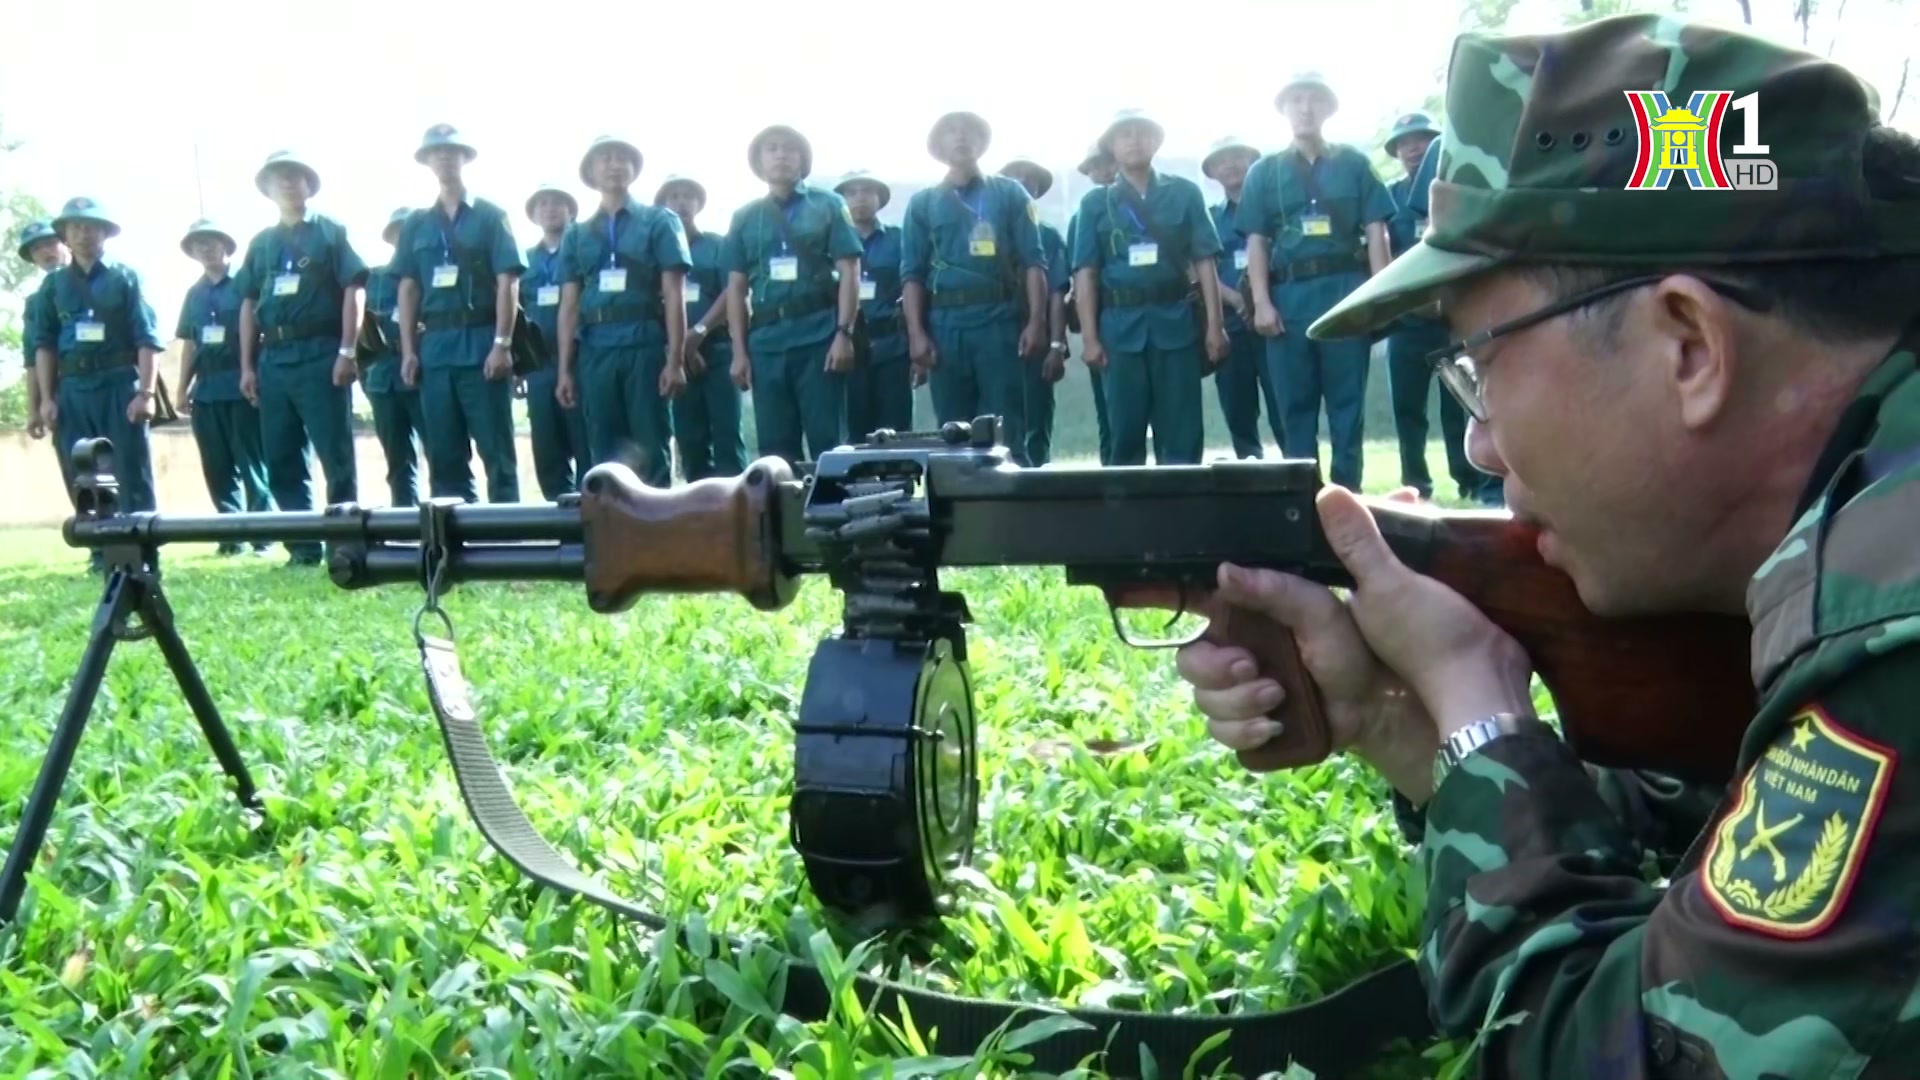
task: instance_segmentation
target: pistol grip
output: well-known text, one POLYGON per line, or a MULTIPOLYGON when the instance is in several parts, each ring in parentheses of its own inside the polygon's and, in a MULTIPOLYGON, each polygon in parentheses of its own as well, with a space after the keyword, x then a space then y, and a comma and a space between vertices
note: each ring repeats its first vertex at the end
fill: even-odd
POLYGON ((1325 759, 1331 752, 1331 737, 1324 700, 1306 669, 1293 634, 1278 622, 1246 609, 1228 607, 1221 618, 1213 619, 1208 638, 1250 650, 1261 675, 1278 681, 1286 695, 1274 718, 1283 724, 1283 732, 1258 748, 1236 752, 1241 765, 1254 772, 1264 772, 1310 765, 1325 759))

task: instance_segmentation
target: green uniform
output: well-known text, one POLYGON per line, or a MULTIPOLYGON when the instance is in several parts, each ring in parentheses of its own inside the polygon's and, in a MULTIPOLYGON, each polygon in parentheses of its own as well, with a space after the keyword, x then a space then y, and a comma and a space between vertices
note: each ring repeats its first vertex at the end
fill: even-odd
POLYGON ((1191 180, 1154 171, 1143 196, 1123 177, 1083 197, 1073 259, 1074 268, 1097 271, 1099 291, 1099 337, 1109 356, 1105 382, 1112 442, 1113 466, 1145 465, 1150 426, 1156 464, 1198 464, 1204 449, 1202 401, 1204 325, 1192 300, 1188 276, 1191 260, 1214 258, 1221 247, 1199 188, 1191 180))
POLYGON ((497 332, 496 309, 497 275, 519 276, 527 268, 514 242, 505 211, 484 199, 463 200, 451 215, 440 203, 415 211, 402 226, 395 248, 394 271, 401 281, 413 281, 419 290, 418 320, 425 327, 417 346, 432 495, 479 501, 470 461, 476 449, 486 474, 489 503, 519 502, 518 462, 513 428, 511 375, 489 380, 482 372, 497 332))
MULTIPOLYGON (((1445 774, 1424 806, 1420 831, 1424 914, 1418 965, 1438 1028, 1451 1037, 1483 1032, 1480 1076, 1902 1078, 1920 1057, 1920 988, 1913 915, 1920 878, 1920 734, 1913 703, 1920 690, 1920 411, 1920 308, 1908 304, 1906 329, 1841 410, 1783 416, 1782 425, 1820 423, 1822 437, 1804 454, 1806 480, 1745 587, 1757 708, 1704 827, 1667 836, 1693 842, 1675 865, 1643 869, 1645 816, 1607 797, 1620 787, 1549 732, 1495 734, 1445 774)), ((1645 268, 1697 268, 1705 281, 1732 266, 1920 257, 1920 202, 1874 191, 1860 152, 1881 113, 1870 85, 1823 57, 1737 29, 1633 14, 1547 35, 1462 35, 1454 45, 1445 105, 1449 123, 1426 237, 1309 328, 1315 338, 1375 334, 1473 275, 1530 263, 1615 263, 1623 279, 1645 268), (1712 158, 1690 175, 1641 143, 1636 121, 1682 107, 1699 116, 1740 100, 1802 103, 1759 119, 1777 189, 1726 188, 1712 158)))
MULTIPOLYGON (((37 287, 26 299, 23 308, 22 350, 27 379, 34 379, 35 355, 35 343, 40 340, 40 327, 47 302, 37 287)), ((72 492, 71 456, 61 449, 57 438, 51 441, 62 478, 63 489, 67 492, 71 503, 72 492)))
POLYGON ((838 283, 835 273, 836 260, 861 257, 863 247, 842 196, 802 182, 784 203, 769 195, 752 201, 734 213, 722 248, 725 269, 745 276, 752 313, 747 341, 752 375, 752 397, 758 456, 779 456, 791 462, 810 461, 846 439, 846 374, 826 370, 826 357, 836 332, 838 283))
MULTIPOLYGON (((1025 455, 1022 464, 1032 467, 1045 466, 1051 459, 1051 440, 1054 418, 1055 384, 1044 379, 1044 363, 1023 363, 1023 400, 1025 436, 1025 455)), ((1070 289, 1072 271, 1064 237, 1058 229, 1048 223, 1038 225, 1046 267, 1049 296, 1063 296, 1070 289)), ((1024 319, 1026 306, 1023 301, 1020 311, 1024 319)))
MULTIPOLYGON (((351 424, 351 386, 335 386, 331 377, 341 343, 341 314, 346 289, 363 285, 369 270, 351 246, 345 228, 324 215, 309 213, 295 227, 277 224, 256 234, 234 279, 241 296, 253 301, 261 343, 256 359, 257 391, 269 484, 276 506, 284 512, 313 509, 310 444, 321 462, 327 505, 357 501, 357 476, 351 424)), ((322 549, 316 542, 288 544, 295 561, 319 563, 322 549)))
MULTIPOLYGON (((707 336, 699 352, 706 365, 700 376, 689 374, 687 387, 672 405, 674 431, 686 480, 695 481, 714 476, 737 476, 746 469, 746 451, 742 425, 742 393, 731 380, 732 345, 725 331, 707 336)), ((698 231, 687 239, 692 263, 685 285, 688 327, 693 326, 724 293, 727 275, 723 265, 724 238, 698 231)))
POLYGON ((1020 303, 1028 269, 1045 267, 1038 229, 1038 208, 1020 182, 1007 176, 978 176, 959 188, 946 181, 911 196, 903 219, 901 273, 903 281, 921 283, 927 291, 927 326, 939 358, 928 379, 937 423, 969 420, 990 413, 1002 417, 1001 437, 1015 462, 1026 462, 1023 358, 1019 357, 1020 303))
POLYGON ((693 266, 683 224, 675 212, 631 200, 612 215, 603 208, 570 226, 562 242, 557 270, 561 284, 579 284, 579 346, 574 372, 577 399, 582 403, 593 463, 630 458, 642 482, 662 489, 672 484, 669 401, 657 389, 666 359, 667 336, 660 278, 665 271, 685 272, 693 266))
MULTIPOLYGON (((1098 445, 1098 460, 1103 466, 1112 464, 1112 450, 1110 426, 1104 384, 1104 371, 1099 368, 1088 367, 1089 386, 1096 418, 1098 445)), ((1079 213, 1077 208, 1069 219, 1065 235, 1069 269, 1071 274, 1071 255, 1077 241, 1077 228, 1079 221, 1079 213)), ((1068 302, 1071 306, 1076 303, 1070 288, 1068 302)))
POLYGON ((545 356, 542 366, 525 377, 526 398, 535 473, 544 501, 552 502, 577 491, 592 461, 583 408, 578 399, 572 408, 561 405, 555 394, 558 376, 558 316, 560 304, 559 248, 548 252, 543 241, 525 250, 527 270, 518 280, 519 302, 528 319, 540 329, 545 356))
MULTIPOLYGON (((239 355, 241 297, 230 275, 215 283, 204 276, 189 289, 181 308, 174 337, 195 342, 190 419, 209 496, 219 513, 262 512, 274 509, 268 490, 258 408, 241 393, 239 355)), ((240 543, 222 543, 216 549, 225 554, 241 551, 240 543)), ((269 545, 257 543, 256 550, 263 550, 269 545)))
POLYGON ((1394 203, 1364 154, 1346 145, 1330 145, 1310 166, 1301 151, 1292 147, 1260 158, 1246 176, 1235 227, 1243 236, 1264 235, 1269 242, 1270 294, 1286 332, 1267 340, 1267 373, 1279 388, 1284 407, 1285 457, 1318 460, 1319 414, 1324 399, 1332 447, 1330 482, 1359 491, 1363 473, 1364 399, 1371 352, 1367 340, 1317 341, 1300 332, 1365 280, 1369 269, 1365 240, 1365 226, 1390 219, 1394 203))
MULTIPOLYGON (((1259 427, 1262 400, 1278 447, 1285 448, 1283 412, 1274 381, 1266 376, 1266 342, 1238 312, 1223 305, 1223 318, 1231 349, 1227 360, 1214 372, 1215 388, 1236 457, 1242 459, 1264 459, 1259 427)), ((1224 200, 1209 208, 1222 249, 1216 257, 1216 271, 1223 286, 1245 293, 1244 275, 1247 259, 1245 239, 1233 226, 1239 205, 1224 200)))
POLYGON ((365 307, 381 322, 394 349, 370 360, 361 373, 361 384, 372 410, 375 429, 387 466, 386 477, 391 507, 411 507, 418 504, 418 456, 426 438, 426 423, 420 386, 407 387, 401 377, 400 339, 397 319, 398 277, 391 263, 369 272, 366 284, 365 307))
POLYGON ((863 239, 861 306, 864 321, 859 365, 849 378, 847 393, 847 429, 850 440, 860 441, 878 429, 913 430, 913 375, 901 309, 901 229, 877 222, 874 231, 863 239))
POLYGON ((58 408, 53 437, 63 459, 68 458, 77 440, 104 437, 111 441, 122 510, 132 512, 157 510, 147 423, 130 423, 126 413, 138 388, 138 349, 149 348, 158 352, 164 347, 154 310, 144 294, 141 278, 133 269, 104 256, 87 272, 76 261, 44 277, 38 292, 40 307, 33 349, 52 348, 59 359, 53 397, 58 408))

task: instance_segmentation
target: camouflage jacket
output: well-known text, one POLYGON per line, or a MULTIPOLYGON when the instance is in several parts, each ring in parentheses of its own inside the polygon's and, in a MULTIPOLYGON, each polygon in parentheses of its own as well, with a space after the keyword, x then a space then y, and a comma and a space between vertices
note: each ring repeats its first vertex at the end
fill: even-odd
POLYGON ((1733 783, 1666 887, 1650 884, 1642 866, 1644 819, 1611 799, 1590 771, 1552 736, 1510 736, 1467 758, 1427 803, 1420 856, 1430 885, 1419 966, 1437 1024, 1450 1035, 1483 1031, 1480 1075, 1504 1077, 1884 1077, 1920 1075, 1920 770, 1902 758, 1920 751, 1920 336, 1910 333, 1865 382, 1813 471, 1795 524, 1749 585, 1753 672, 1761 706, 1745 737, 1733 783))

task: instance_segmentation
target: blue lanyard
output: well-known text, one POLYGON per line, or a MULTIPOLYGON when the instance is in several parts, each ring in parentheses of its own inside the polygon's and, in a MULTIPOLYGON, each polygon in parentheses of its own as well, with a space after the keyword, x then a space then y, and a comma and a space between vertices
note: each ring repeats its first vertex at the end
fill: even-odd
POLYGON ((219 291, 232 280, 229 276, 216 283, 209 283, 207 296, 209 311, 208 325, 217 325, 220 321, 219 300, 219 291))
POLYGON ((969 203, 957 188, 951 189, 956 199, 974 218, 978 222, 984 221, 987 216, 987 204, 989 191, 983 182, 975 203, 969 203))
POLYGON ((606 215, 607 251, 607 265, 611 267, 617 265, 618 211, 606 215))
POLYGON ((443 240, 443 260, 447 263, 452 263, 453 237, 466 210, 466 206, 463 202, 456 211, 450 228, 443 209, 436 205, 434 216, 443 240))
POLYGON ((285 229, 282 243, 284 264, 283 268, 285 272, 292 272, 296 267, 296 255, 300 266, 305 266, 308 260, 304 249, 298 242, 298 231, 307 223, 303 221, 285 229))
POLYGON ((555 284, 556 278, 553 268, 558 258, 559 251, 547 251, 542 247, 542 256, 541 269, 546 284, 555 284))
POLYGON ((1137 233, 1143 236, 1148 235, 1148 231, 1144 223, 1136 213, 1130 203, 1123 201, 1120 206, 1126 216, 1131 220, 1137 233))

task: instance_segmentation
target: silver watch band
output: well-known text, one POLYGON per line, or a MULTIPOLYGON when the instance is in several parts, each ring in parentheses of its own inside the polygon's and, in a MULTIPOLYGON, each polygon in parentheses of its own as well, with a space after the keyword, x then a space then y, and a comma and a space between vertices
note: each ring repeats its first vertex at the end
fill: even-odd
POLYGON ((1549 731, 1545 724, 1533 716, 1508 713, 1499 713, 1469 724, 1455 731, 1442 741, 1433 765, 1433 787, 1436 792, 1443 781, 1459 763, 1500 737, 1511 734, 1549 731))

